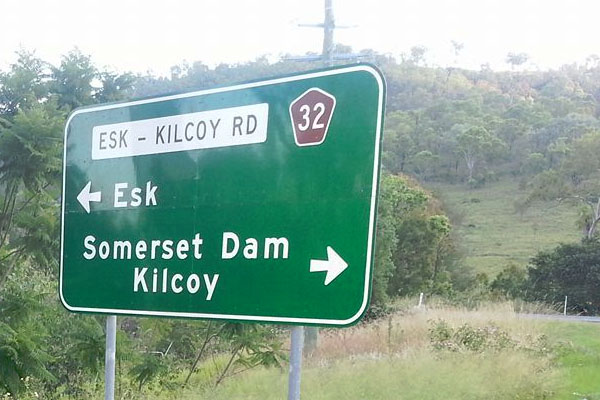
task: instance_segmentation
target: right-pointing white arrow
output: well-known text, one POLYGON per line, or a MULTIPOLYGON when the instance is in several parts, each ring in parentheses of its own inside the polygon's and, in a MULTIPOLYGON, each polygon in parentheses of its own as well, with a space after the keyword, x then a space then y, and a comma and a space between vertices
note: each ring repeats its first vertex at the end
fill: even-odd
POLYGON ((91 182, 90 180, 78 195, 77 199, 89 215, 90 211, 90 202, 101 202, 101 191, 95 192, 90 192, 91 188, 91 182))
POLYGON ((332 247, 328 246, 327 249, 327 260, 310 260, 310 272, 327 272, 324 284, 327 285, 339 276, 348 266, 348 265, 335 251, 332 247))

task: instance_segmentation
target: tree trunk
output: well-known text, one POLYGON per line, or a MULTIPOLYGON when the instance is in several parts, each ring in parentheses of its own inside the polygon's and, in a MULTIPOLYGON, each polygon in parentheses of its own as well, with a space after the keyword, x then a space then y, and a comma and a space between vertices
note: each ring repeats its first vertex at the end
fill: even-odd
POLYGON ((438 243, 436 247, 436 251, 434 261, 432 278, 432 282, 435 283, 438 274, 440 261, 440 256, 443 238, 438 241, 438 243))
POLYGON ((474 158, 469 156, 465 155, 465 158, 467 166, 469 173, 468 179, 469 181, 473 179, 473 171, 475 166, 475 162, 474 158))
POLYGON ((217 332, 210 334, 211 329, 212 325, 212 320, 208 325, 205 339, 197 356, 193 363, 193 364, 184 382, 183 387, 185 387, 190 379, 207 347, 210 341, 218 336, 222 329, 222 328, 217 332))
POLYGON ((231 357, 228 362, 226 366, 215 383, 215 387, 217 387, 222 381, 225 377, 227 372, 231 366, 235 358, 242 347, 242 345, 239 345, 233 352, 231 357))
POLYGON ((2 271, 0 271, 0 291, 1 291, 14 267, 16 265, 17 261, 20 257, 20 253, 17 253, 12 256, 10 261, 7 263, 6 268, 2 271))
POLYGON ((600 220, 600 197, 599 197, 595 207, 592 207, 593 213, 593 218, 587 233, 587 237, 588 239, 592 239, 594 237, 597 225, 600 220))

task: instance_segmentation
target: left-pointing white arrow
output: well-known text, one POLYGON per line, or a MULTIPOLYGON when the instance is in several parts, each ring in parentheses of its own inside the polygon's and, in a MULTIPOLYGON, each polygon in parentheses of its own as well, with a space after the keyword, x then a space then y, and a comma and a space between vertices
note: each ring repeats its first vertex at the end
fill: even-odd
POLYGON ((310 261, 310 272, 327 272, 324 284, 328 285, 342 273, 348 266, 348 265, 335 251, 332 247, 328 246, 327 249, 327 260, 314 260, 314 259, 310 261))
POLYGON ((90 192, 91 188, 91 182, 90 180, 78 195, 76 198, 89 215, 90 211, 90 202, 101 202, 101 191, 95 192, 90 192))

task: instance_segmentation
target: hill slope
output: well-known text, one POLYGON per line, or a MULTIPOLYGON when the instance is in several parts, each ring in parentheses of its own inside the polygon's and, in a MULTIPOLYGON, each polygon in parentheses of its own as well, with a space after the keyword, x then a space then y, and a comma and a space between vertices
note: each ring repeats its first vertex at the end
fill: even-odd
POLYGON ((510 262, 525 266, 529 259, 541 250, 549 250, 563 242, 574 242, 580 240, 581 234, 575 223, 577 216, 577 209, 571 205, 559 204, 555 202, 540 202, 534 204, 522 214, 515 211, 514 201, 526 194, 519 190, 517 180, 504 179, 500 181, 487 184, 483 188, 469 189, 465 184, 433 184, 428 186, 445 205, 465 254, 465 263, 474 268, 476 272, 481 272, 493 277, 510 262))

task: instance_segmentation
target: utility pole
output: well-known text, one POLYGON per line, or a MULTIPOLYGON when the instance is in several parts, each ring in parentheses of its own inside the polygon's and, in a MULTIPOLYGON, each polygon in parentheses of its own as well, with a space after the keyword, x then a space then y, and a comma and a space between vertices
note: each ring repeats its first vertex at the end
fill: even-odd
POLYGON ((362 56, 358 54, 343 54, 337 55, 335 54, 334 33, 335 29, 351 28, 354 26, 346 26, 336 25, 333 10, 333 0, 324 0, 324 20, 322 23, 310 24, 299 24, 298 27, 323 28, 323 44, 321 56, 300 56, 287 58, 291 60, 302 61, 312 61, 323 60, 328 65, 332 65, 335 60, 359 60, 362 56))
MULTIPOLYGON (((354 26, 342 26, 336 25, 333 10, 333 0, 324 0, 324 19, 323 23, 309 24, 298 24, 299 27, 323 28, 323 41, 322 52, 320 56, 299 56, 288 58, 288 60, 301 61, 314 61, 323 60, 328 66, 332 65, 334 60, 340 60, 344 59, 352 61, 360 59, 361 55, 355 54, 335 55, 334 32, 336 28, 350 28, 354 26)), ((314 352, 318 345, 319 330, 318 327, 307 326, 304 330, 303 348, 305 344, 308 353, 314 352)))
POLYGON ((332 0, 325 0, 325 17, 323 25, 324 34, 322 56, 328 65, 332 65, 334 46, 333 37, 335 26, 335 22, 334 18, 332 0))

